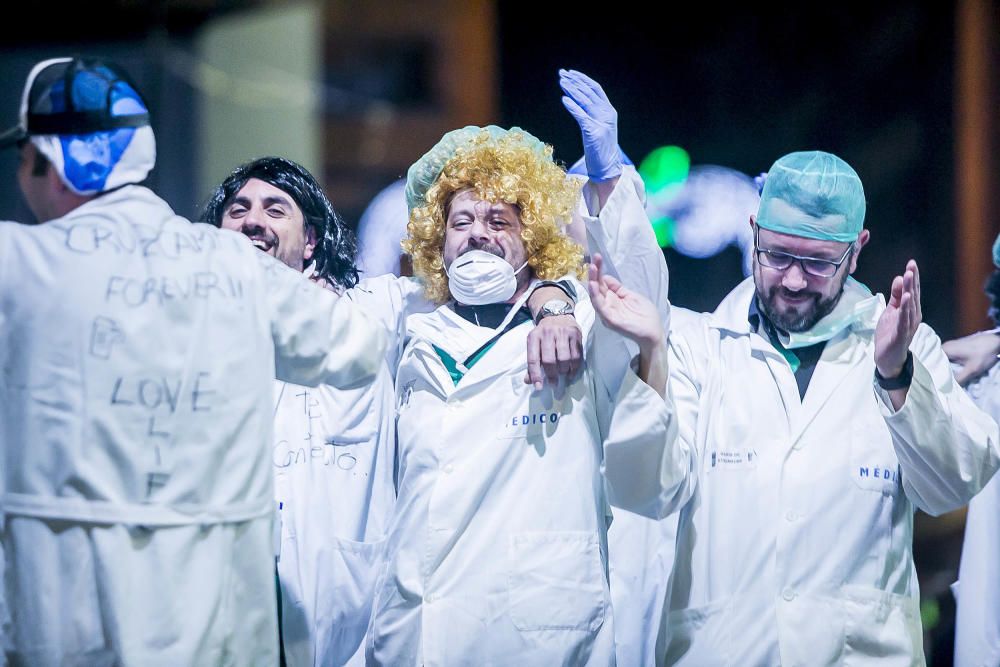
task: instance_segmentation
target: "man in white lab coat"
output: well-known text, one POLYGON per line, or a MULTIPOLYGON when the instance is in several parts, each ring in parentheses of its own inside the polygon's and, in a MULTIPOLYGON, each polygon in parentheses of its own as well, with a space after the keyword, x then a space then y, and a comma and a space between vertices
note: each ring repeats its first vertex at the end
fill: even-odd
POLYGON ((385 334, 353 304, 309 283, 298 273, 256 251, 242 235, 189 223, 140 183, 155 163, 155 143, 145 103, 121 71, 107 62, 62 58, 36 64, 25 86, 20 122, 0 142, 20 145, 19 185, 40 226, 0 223, 0 526, 6 565, 3 594, 10 616, 2 629, 5 660, 15 665, 273 665, 278 661, 273 564, 273 479, 270 465, 274 376, 306 385, 354 387, 372 379, 382 356, 385 334))
MULTIPOLYGON (((375 582, 382 562, 382 546, 394 503, 395 433, 392 372, 396 365, 397 346, 390 346, 372 384, 344 390, 325 385, 311 388, 280 381, 276 384, 271 461, 274 468, 280 535, 277 551, 282 661, 293 667, 363 664, 363 640, 370 616, 375 582)), ((433 309, 415 282, 384 276, 358 284, 353 233, 335 211, 315 178, 300 165, 280 157, 263 157, 239 166, 215 190, 202 217, 206 222, 245 234, 261 250, 353 301, 395 337, 407 314, 433 309)))
MULTIPOLYGON (((409 314, 434 310, 417 280, 385 275, 358 282, 353 234, 337 214, 315 178, 300 165, 280 157, 263 157, 237 167, 214 192, 202 217, 208 223, 245 234, 261 250, 348 298, 385 327, 391 343, 372 383, 360 388, 304 387, 285 382, 277 382, 272 460, 281 534, 277 557, 279 581, 282 659, 291 667, 364 664, 363 641, 370 617, 376 578, 381 569, 384 540, 395 497, 396 442, 393 379, 409 314)), ((527 346, 556 373, 559 362, 553 351, 540 349, 559 335, 580 335, 573 318, 549 317, 528 335, 527 346)), ((537 311, 549 298, 568 300, 559 287, 542 287, 530 297, 537 311)), ((388 235, 385 244, 398 247, 398 240, 388 235)))
POLYGON ((888 302, 849 277, 870 234, 863 227, 865 200, 859 176, 845 161, 825 152, 804 152, 785 155, 769 170, 757 216, 750 219, 755 235, 754 275, 732 291, 714 313, 673 317, 670 335, 670 389, 677 411, 679 443, 694 454, 687 480, 673 500, 680 511, 675 563, 657 661, 664 664, 721 665, 920 664, 923 660, 917 579, 912 557, 913 513, 916 507, 935 515, 963 506, 989 479, 999 464, 997 424, 976 408, 955 382, 937 336, 921 321, 919 272, 915 260, 892 283, 888 302))
MULTIPOLYGON (((600 84, 576 70, 559 70, 559 80, 563 103, 580 127, 585 156, 570 171, 581 170, 588 178, 583 194, 588 206, 600 206, 603 199, 608 198, 607 207, 617 212, 615 216, 590 217, 586 219, 586 243, 591 253, 601 253, 607 260, 607 270, 623 283, 638 290, 656 305, 665 328, 669 326, 671 313, 665 260, 645 211, 645 191, 642 181, 618 146, 617 114, 600 84), (617 187, 619 179, 630 187, 617 187)), ((615 626, 616 660, 619 666, 641 666, 653 664, 661 622, 661 614, 673 565, 677 515, 673 514, 664 518, 645 516, 619 508, 613 508, 613 519, 608 532, 609 578, 615 626)))
POLYGON ((552 162, 550 149, 523 130, 492 127, 452 131, 409 170, 407 192, 411 215, 405 247, 430 299, 442 305, 431 314, 412 316, 407 323, 408 340, 396 376, 400 469, 397 511, 389 531, 386 574, 377 594, 368 647, 369 663, 394 665, 606 665, 614 662, 613 622, 608 590, 606 529, 609 503, 656 515, 663 502, 664 440, 669 439, 672 421, 664 399, 662 325, 656 309, 607 278, 593 281, 595 304, 607 324, 598 323, 589 301, 581 297, 576 315, 584 331, 588 360, 578 375, 556 385, 537 389, 522 382, 527 363, 523 343, 531 320, 521 307, 528 289, 538 278, 549 279, 576 271, 583 251, 558 229, 576 206, 579 186, 552 162), (618 360, 615 331, 623 333, 639 345, 638 375, 618 360))
MULTIPOLYGON (((985 488, 970 501, 966 520, 958 580, 953 587, 957 601, 954 662, 958 667, 1000 665, 1000 609, 997 602, 1000 597, 1000 522, 997 517, 1000 506, 1000 479, 995 474, 985 488)), ((1000 346, 1000 330, 994 329, 945 343, 945 350, 956 367, 956 377, 979 407, 996 419, 1000 419, 1000 365, 996 364, 1000 346)), ((1000 235, 992 248, 994 271, 987 283, 985 290, 990 299, 989 314, 996 324, 1000 316, 1000 235)))

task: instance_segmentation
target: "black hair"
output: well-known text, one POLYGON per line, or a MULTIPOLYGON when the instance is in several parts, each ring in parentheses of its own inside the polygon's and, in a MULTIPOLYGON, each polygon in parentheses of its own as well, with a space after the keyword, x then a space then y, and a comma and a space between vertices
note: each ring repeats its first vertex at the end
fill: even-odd
POLYGON ((274 186, 291 196, 303 214, 304 222, 315 230, 317 239, 314 255, 316 274, 343 289, 357 285, 359 278, 354 262, 356 251, 356 240, 354 234, 335 210, 316 179, 302 166, 285 158, 269 156, 256 159, 239 166, 218 186, 206 205, 202 214, 202 220, 220 228, 225 211, 233 199, 248 181, 255 178, 274 186))
POLYGON ((990 305, 988 310, 988 314, 996 325, 1000 327, 1000 270, 995 269, 987 281, 984 290, 986 294, 990 297, 990 305))

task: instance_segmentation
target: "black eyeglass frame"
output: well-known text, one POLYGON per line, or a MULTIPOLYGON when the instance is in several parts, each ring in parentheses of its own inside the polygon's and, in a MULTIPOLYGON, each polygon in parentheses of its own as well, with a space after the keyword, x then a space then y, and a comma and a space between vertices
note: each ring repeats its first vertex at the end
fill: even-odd
POLYGON ((804 273, 814 277, 823 278, 830 278, 835 276, 856 245, 852 241, 839 260, 833 260, 797 255, 787 252, 760 248, 758 238, 759 227, 754 224, 754 250, 758 263, 767 268, 783 271, 791 267, 794 262, 798 261, 804 273), (832 267, 832 271, 825 273, 810 269, 810 265, 815 270, 817 266, 824 267, 832 267), (762 260, 762 256, 768 258, 768 261, 776 259, 780 266, 772 264, 762 260))

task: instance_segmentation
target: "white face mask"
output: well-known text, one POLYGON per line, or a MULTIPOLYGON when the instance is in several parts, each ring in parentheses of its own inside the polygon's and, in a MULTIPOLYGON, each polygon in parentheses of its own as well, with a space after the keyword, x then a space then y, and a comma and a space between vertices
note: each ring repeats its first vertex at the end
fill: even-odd
POLYGON ((506 302, 514 295, 517 287, 516 275, 527 266, 527 261, 515 271, 506 260, 490 253, 479 250, 473 250, 456 257, 448 271, 450 293, 456 301, 465 305, 482 305, 506 302))
POLYGON ((789 333, 778 331, 779 341, 785 349, 793 349, 803 347, 830 340, 842 331, 862 321, 871 319, 878 310, 883 301, 880 297, 871 293, 866 287, 851 278, 847 279, 843 295, 834 310, 819 321, 809 331, 789 333))

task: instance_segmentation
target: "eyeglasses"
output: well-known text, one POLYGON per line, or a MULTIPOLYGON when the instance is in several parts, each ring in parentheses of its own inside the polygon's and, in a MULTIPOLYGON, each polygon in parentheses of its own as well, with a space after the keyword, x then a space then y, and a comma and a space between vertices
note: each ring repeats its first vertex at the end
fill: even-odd
POLYGON ((757 260, 762 266, 780 271, 787 270, 797 260, 806 274, 816 277, 829 278, 835 275, 854 247, 853 243, 846 249, 842 257, 836 261, 817 258, 800 256, 786 252, 760 248, 758 241, 758 227, 754 224, 754 246, 757 260))

